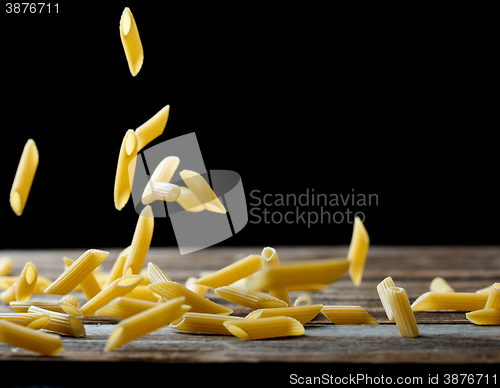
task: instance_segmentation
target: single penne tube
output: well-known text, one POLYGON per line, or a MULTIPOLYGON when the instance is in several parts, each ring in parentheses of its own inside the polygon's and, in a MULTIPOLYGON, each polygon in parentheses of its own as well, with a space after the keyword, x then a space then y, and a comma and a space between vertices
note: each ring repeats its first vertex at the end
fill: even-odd
POLYGON ((69 293, 77 286, 91 273, 104 261, 109 254, 109 252, 95 249, 89 249, 84 253, 59 276, 50 286, 45 289, 44 293, 49 294, 53 294, 64 295, 69 293))
POLYGON ((460 292, 427 292, 418 297, 411 306, 413 311, 445 310, 456 311, 472 311, 484 308, 489 295, 487 294, 460 292))
POLYGON ((500 325, 500 308, 486 308, 466 313, 466 318, 473 323, 477 325, 500 325))
POLYGON ((116 210, 121 210, 127 203, 130 197, 132 186, 134 180, 135 170, 137 160, 138 146, 138 140, 133 129, 129 129, 125 134, 120 149, 114 184, 114 202, 116 210))
POLYGON ((298 296, 294 302, 294 306, 297 307, 301 305, 299 304, 305 302, 306 305, 312 305, 312 300, 310 296, 306 294, 305 294, 298 296))
POLYGON ((152 283, 167 281, 171 281, 171 280, 159 267, 154 264, 150 262, 147 266, 148 275, 151 282, 152 283))
POLYGON ((484 308, 486 309, 491 308, 500 308, 500 283, 495 283, 492 288, 489 294, 484 308))
MULTIPOLYGON (((275 249, 270 247, 265 247, 262 251, 261 255, 263 259, 263 269, 271 269, 278 268, 281 266, 278 255, 275 249)), ((291 303, 288 291, 286 286, 273 286, 268 288, 270 295, 282 300, 289 306, 291 306, 291 303)))
POLYGON ((11 274, 14 267, 13 261, 10 257, 4 256, 5 257, 0 257, 0 277, 4 276, 9 275, 11 274))
POLYGON ((326 318, 336 325, 377 325, 379 324, 366 310, 359 306, 322 306, 321 312, 326 318))
POLYGON ((404 337, 412 338, 420 336, 417 324, 405 290, 399 287, 390 287, 386 289, 387 297, 398 329, 404 337))
POLYGON ((29 300, 36 286, 38 276, 38 272, 36 267, 33 263, 29 262, 24 266, 18 281, 16 283, 15 294, 16 292, 16 301, 25 301, 29 300))
POLYGON ((179 186, 169 183, 160 182, 156 182, 151 185, 151 191, 150 195, 153 200, 158 200, 166 202, 175 202, 180 195, 181 194, 181 190, 179 186))
POLYGON ((126 6, 121 16, 119 28, 120 36, 127 61, 132 76, 136 76, 141 69, 144 59, 144 55, 143 48, 137 27, 137 26, 131 10, 126 6))
POLYGON ((262 256, 258 255, 250 255, 217 271, 216 272, 197 280, 195 284, 202 286, 208 287, 213 289, 230 285, 241 279, 249 276, 260 270, 262 267, 262 256))
POLYGON ((49 279, 43 276, 40 276, 38 275, 35 286, 34 291, 33 289, 33 294, 43 294, 46 288, 52 284, 52 281, 49 279))
POLYGON ((254 319, 235 320, 225 321, 223 324, 231 333, 239 338, 246 340, 254 340, 270 338, 294 336, 299 336, 303 334, 305 330, 302 324, 293 318, 282 316, 277 317, 254 319))
POLYGON ((185 285, 185 287, 189 289, 199 295, 203 297, 205 296, 208 289, 207 287, 195 284, 197 283, 195 282, 199 279, 195 277, 190 277, 186 280, 185 285))
POLYGON ((77 308, 80 306, 80 302, 78 298, 75 295, 69 294, 62 296, 59 302, 69 303, 70 304, 77 308))
POLYGON ((349 267, 349 261, 346 259, 322 259, 320 260, 313 260, 281 264, 281 266, 276 268, 264 268, 253 276, 247 287, 250 290, 264 290, 279 287, 287 287, 303 284, 307 285, 312 284, 329 284, 341 278, 345 273, 349 267))
POLYGON ((181 160, 176 156, 169 156, 162 160, 155 169, 142 195, 142 203, 146 205, 156 200, 151 194, 151 190, 153 185, 157 183, 162 183, 169 186, 162 188, 167 189, 171 186, 171 188, 177 188, 177 194, 173 200, 174 201, 180 194, 180 190, 177 185, 174 185, 169 183, 173 176, 181 160))
POLYGON ((191 212, 200 212, 206 210, 202 203, 198 200, 189 188, 181 186, 179 186, 180 190, 180 194, 176 200, 177 203, 185 210, 191 212))
POLYGON ((228 301, 236 304, 254 309, 287 307, 290 306, 286 302, 271 295, 257 291, 246 291, 241 288, 233 286, 226 286, 215 289, 215 293, 222 298, 228 301))
POLYGON ((128 247, 122 250, 119 254, 113 265, 113 266, 105 282, 104 283, 103 287, 107 286, 115 280, 123 276, 123 270, 128 254, 130 250, 130 246, 128 246, 128 247))
POLYGON ((214 212, 226 214, 226 210, 223 204, 215 194, 203 176, 194 171, 188 170, 184 170, 179 173, 184 182, 201 204, 208 210, 214 212))
POLYGON ((183 307, 185 300, 184 296, 171 300, 166 303, 158 304, 154 307, 150 308, 121 321, 113 331, 110 336, 104 350, 106 353, 124 345, 129 342, 161 328, 167 325, 171 322, 176 319, 184 313, 189 306, 183 307))
POLYGON ((233 335, 223 324, 225 322, 231 320, 240 320, 244 319, 243 317, 231 316, 216 314, 198 313, 186 312, 179 318, 168 325, 177 330, 189 332, 224 335, 233 335))
POLYGON ((362 280, 366 258, 370 243, 369 236, 363 223, 359 217, 356 217, 354 222, 352 238, 349 248, 347 257, 350 262, 349 273, 351 279, 356 286, 359 286, 362 280))
POLYGON ((39 154, 35 142, 30 138, 25 145, 17 169, 12 187, 10 193, 10 204, 12 209, 17 216, 21 216, 25 207, 39 162, 39 154))
POLYGON ((166 105, 152 117, 147 121, 136 129, 135 132, 138 141, 137 150, 138 152, 144 148, 148 144, 153 140, 162 134, 167 123, 169 116, 170 106, 166 105))
POLYGON ((494 284, 491 285, 481 289, 477 290, 476 293, 483 293, 488 294, 490 293, 492 288, 493 288, 494 284))
POLYGON ((96 311, 95 316, 103 316, 121 318, 127 318, 150 308, 154 307, 158 304, 155 302, 143 300, 126 297, 120 297, 113 300, 108 304, 102 308, 96 311))
POLYGON ((65 314, 78 318, 82 318, 84 317, 80 310, 75 306, 71 303, 60 300, 58 303, 59 303, 59 305, 65 314))
POLYGON ((77 337, 82 337, 86 335, 85 328, 80 319, 74 316, 43 309, 35 306, 30 306, 28 310, 29 313, 47 314, 51 317, 50 321, 44 326, 44 330, 48 330, 51 331, 68 336, 77 337))
POLYGON ((131 292, 132 289, 138 285, 143 278, 141 275, 126 275, 116 280, 104 288, 99 293, 80 308, 81 313, 86 317, 94 316, 96 311, 104 307, 114 299, 118 297, 122 297, 131 292))
POLYGON ((258 309, 248 314, 245 318, 248 319, 257 319, 273 317, 280 316, 285 316, 293 318, 300 322, 302 325, 310 321, 316 317, 322 309, 323 305, 319 304, 314 305, 309 305, 293 307, 273 308, 258 309))
POLYGON ((444 278, 440 277, 434 277, 430 284, 430 291, 435 292, 454 292, 454 290, 447 282, 444 278))
POLYGON ((43 355, 53 355, 63 350, 62 341, 60 335, 39 331, 10 322, 2 320, 0 323, 0 341, 8 344, 12 346, 23 348, 43 355))
POLYGON ((61 302, 55 300, 49 301, 50 300, 44 301, 35 301, 29 300, 31 301, 13 301, 9 303, 12 309, 17 313, 27 313, 30 306, 34 306, 39 307, 43 309, 61 313, 65 312, 59 304, 61 302))
POLYGON ((134 288, 131 292, 125 295, 126 297, 131 298, 148 301, 157 302, 158 298, 151 290, 147 288, 147 285, 142 285, 140 284, 134 288))
MULTIPOLYGON (((102 289, 97 281, 93 272, 89 273, 80 283, 81 288, 83 292, 87 298, 89 300, 99 293, 102 289)), ((67 267, 71 266, 75 261, 67 257, 63 257, 63 261, 64 261, 67 267)))
POLYGON ((167 301, 181 296, 183 296, 187 299, 185 303, 191 306, 191 311, 196 312, 229 315, 234 311, 218 304, 193 292, 177 282, 167 281, 151 283, 148 288, 155 293, 166 299, 167 301))
POLYGON ((150 246, 153 234, 154 224, 154 217, 152 209, 150 205, 148 205, 142 210, 138 219, 129 252, 123 268, 123 275, 139 274, 142 268, 150 246))
POLYGON ((20 325, 29 327, 37 329, 46 325, 50 319, 50 315, 39 313, 0 313, 0 320, 6 320, 13 323, 20 325), (35 321, 45 317, 49 317, 49 319, 40 320, 39 323, 35 321), (42 326, 41 322, 45 322, 42 326))
POLYGON ((390 277, 386 277, 383 281, 378 284, 377 289, 378 294, 383 306, 385 312, 387 316, 390 321, 394 321, 394 314, 392 313, 391 306, 388 299, 386 292, 386 289, 391 287, 395 287, 394 280, 390 277))

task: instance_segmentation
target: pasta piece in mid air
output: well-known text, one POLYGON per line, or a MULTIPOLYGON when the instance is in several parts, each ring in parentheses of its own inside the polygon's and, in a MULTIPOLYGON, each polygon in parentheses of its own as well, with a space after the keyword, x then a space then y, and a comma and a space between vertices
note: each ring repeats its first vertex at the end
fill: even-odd
POLYGON ((3 320, 0 320, 0 341, 16 347, 20 347, 43 355, 53 355, 63 350, 62 341, 60 335, 40 331, 3 320))
POLYGON ((148 275, 152 283, 160 282, 165 281, 172 281, 159 267, 154 264, 150 262, 147 267, 148 275))
POLYGON ((17 216, 21 216, 24 210, 39 162, 39 153, 34 140, 29 139, 25 145, 20 161, 18 165, 13 184, 10 193, 10 204, 12 209, 17 216))
POLYGON ((208 210, 213 212, 226 214, 226 210, 223 204, 215 194, 203 176, 194 171, 188 170, 184 170, 180 172, 180 176, 194 195, 203 206, 208 210))
POLYGON ((179 186, 180 190, 180 194, 175 201, 185 210, 191 212, 200 212, 205 210, 205 207, 203 205, 196 197, 188 187, 179 186))
POLYGON ((135 132, 138 140, 137 149, 138 152, 144 148, 148 144, 153 140, 162 134, 167 123, 169 115, 170 107, 169 105, 166 105, 152 117, 147 121, 136 129, 135 132))
POLYGON ((152 209, 150 205, 148 205, 142 210, 137 222, 131 245, 123 269, 123 275, 139 274, 144 264, 145 259, 149 250, 153 234, 154 224, 154 217, 152 209))
POLYGON ((223 322, 223 325, 234 335, 245 340, 254 340, 270 338, 294 336, 299 336, 303 334, 305 330, 302 324, 298 321, 292 318, 283 316, 275 317, 256 319, 232 320, 223 322))
POLYGON ((135 20, 130 9, 126 6, 121 16, 119 29, 120 31, 120 36, 126 57, 130 72, 131 72, 132 76, 136 76, 141 69, 144 59, 144 55, 142 43, 139 34, 135 20))
POLYGON ((157 187, 157 190, 166 189, 170 188, 175 191, 174 188, 178 189, 176 190, 177 194, 172 201, 174 201, 180 194, 180 189, 175 185, 169 183, 173 176, 181 160, 176 156, 169 156, 162 160, 155 169, 142 195, 142 203, 146 205, 152 202, 157 199, 152 193, 152 188, 154 184, 158 183, 162 183, 170 186, 164 187, 166 186, 157 187))
POLYGON ((357 286, 359 286, 362 280, 366 258, 370 243, 369 236, 363 223, 359 217, 356 217, 354 222, 353 233, 347 257, 350 262, 349 270, 349 274, 353 282, 357 286))
POLYGON ((16 301, 25 301, 29 300, 36 286, 37 281, 38 277, 38 272, 36 267, 32 262, 27 262, 22 271, 18 281, 16 283, 15 294, 16 292, 16 301))
POLYGON ((130 198, 132 186, 134 179, 138 148, 138 140, 134 131, 130 129, 126 132, 121 145, 116 172, 114 186, 114 202, 116 210, 121 210, 126 204, 130 198))
MULTIPOLYGON (((80 286, 88 300, 92 298, 100 292, 102 288, 97 281, 93 272, 88 275, 81 281, 80 286)), ((75 261, 67 257, 63 257, 63 261, 64 261, 67 267, 71 266, 75 261)))

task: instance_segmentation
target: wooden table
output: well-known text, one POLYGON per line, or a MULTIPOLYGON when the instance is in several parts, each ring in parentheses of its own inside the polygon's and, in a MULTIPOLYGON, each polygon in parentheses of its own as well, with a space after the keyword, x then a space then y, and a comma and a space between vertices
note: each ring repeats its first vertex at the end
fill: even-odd
MULTIPOLYGON (((246 341, 230 336, 188 334, 166 327, 128 344, 110 353, 103 352, 106 341, 118 319, 99 317, 85 319, 86 338, 63 337, 64 352, 52 357, 44 357, 0 343, 0 365, 22 365, 60 371, 62 366, 76 365, 81 370, 92 367, 117 373, 142 366, 148 370, 177 371, 198 371, 202 373, 246 370, 279 367, 282 374, 297 373, 304 367, 318 368, 318 373, 339 373, 390 370, 396 363, 424 364, 430 370, 446 365, 459 372, 474 364, 482 369, 500 362, 500 326, 477 326, 470 323, 462 312, 415 312, 421 336, 413 339, 402 337, 395 324, 387 320, 376 290, 377 284, 387 276, 392 276, 397 286, 405 288, 411 302, 429 289, 430 280, 437 276, 443 276, 456 291, 473 292, 500 280, 500 247, 394 247, 372 246, 369 251, 362 284, 355 288, 348 275, 321 292, 309 293, 314 303, 329 305, 359 305, 366 309, 380 324, 372 326, 335 326, 321 315, 306 325, 305 334, 300 337, 254 341, 246 341)), ((182 257, 176 248, 150 248, 146 262, 154 262, 175 281, 181 282, 206 270, 216 270, 249 254, 259 254, 263 247, 221 247, 202 250, 182 257)), ((0 256, 9 255, 15 262, 14 274, 18 274, 27 261, 34 262, 40 274, 54 280, 63 270, 62 256, 68 256, 75 259, 87 249, 71 250, 30 250, 0 251, 0 256)), ((302 260, 345 256, 348 248, 344 246, 300 247, 276 247, 282 263, 302 260)), ((243 316, 252 310, 225 301, 209 290, 207 297, 216 302, 232 308, 235 315, 243 316)), ((109 270, 121 249, 104 249, 111 253, 102 266, 102 270, 109 270)), ((10 312, 11 308, 0 301, 0 312, 10 312)), ((303 292, 290 292, 292 301, 303 292)), ((83 293, 74 293, 85 302, 83 293)), ((224 384, 211 382, 217 387, 224 384)))

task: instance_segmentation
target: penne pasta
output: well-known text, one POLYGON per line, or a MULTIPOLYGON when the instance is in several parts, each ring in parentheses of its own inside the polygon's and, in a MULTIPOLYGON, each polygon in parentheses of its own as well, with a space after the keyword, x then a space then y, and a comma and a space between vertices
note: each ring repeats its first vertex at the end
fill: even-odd
POLYGON ((150 246, 153 234, 154 224, 154 217, 151 206, 147 205, 142 211, 138 219, 129 252, 123 268, 123 275, 139 274, 142 268, 150 246))
POLYGON ((6 276, 11 274, 14 266, 12 259, 10 257, 4 256, 5 257, 0 257, 0 277, 6 276))
POLYGON ((126 297, 136 299, 148 301, 157 302, 159 297, 155 295, 151 290, 147 288, 147 285, 141 284, 140 284, 134 288, 131 292, 125 295, 126 297))
POLYGON ((12 309, 17 313, 27 313, 30 306, 34 306, 42 308, 48 310, 61 313, 65 312, 60 305, 60 301, 56 301, 52 300, 53 301, 13 301, 9 303, 12 309))
MULTIPOLYGON (((88 300, 92 298, 99 293, 102 289, 97 281, 93 272, 89 273, 79 284, 81 288, 88 300)), ((63 257, 63 261, 64 261, 67 267, 71 266, 75 261, 67 257, 63 257)))
POLYGON ((69 303, 70 304, 77 308, 80 306, 80 302, 76 296, 69 294, 62 296, 59 302, 69 303))
POLYGON ((296 320, 292 318, 283 316, 266 318, 256 319, 232 320, 222 323, 231 333, 239 338, 246 340, 254 340, 270 338, 294 336, 300 336, 305 332, 304 327, 296 320))
POLYGON ((125 8, 121 16, 119 29, 120 31, 120 36, 131 75, 136 77, 142 66, 144 58, 144 54, 142 45, 136 23, 131 11, 127 6, 125 8))
POLYGON ((488 293, 488 298, 486 302, 485 307, 486 309, 491 308, 500 308, 500 283, 495 283, 492 288, 489 294, 488 293))
POLYGON ((50 316, 50 320, 43 329, 51 331, 68 336, 77 337, 82 337, 86 335, 85 328, 80 319, 74 316, 43 309, 35 306, 30 306, 27 312, 32 313, 45 314, 50 316))
POLYGON ((180 194, 176 201, 184 210, 191 212, 200 212, 205 210, 205 208, 201 202, 197 199, 190 189, 179 185, 180 190, 180 194))
POLYGON ((206 181, 204 177, 196 172, 189 170, 184 170, 180 172, 180 176, 194 195, 203 206, 208 210, 213 212, 226 214, 226 210, 223 204, 215 194, 208 183, 206 181))
POLYGON ((166 202, 175 202, 181 193, 181 189, 176 185, 168 183, 160 182, 156 182, 151 185, 151 191, 150 195, 152 198, 152 200, 158 200, 166 202))
POLYGON ((477 290, 476 293, 484 293, 488 294, 490 293, 492 288, 493 288, 494 284, 491 285, 481 289, 477 290))
POLYGON ((168 325, 177 330, 189 332, 224 335, 232 335, 232 333, 222 324, 227 321, 242 320, 245 318, 234 316, 230 316, 217 314, 197 313, 187 312, 181 317, 168 325))
POLYGON ((148 275, 152 283, 167 281, 171 281, 171 280, 159 267, 154 264, 150 262, 147 267, 148 275))
POLYGON ((0 294, 0 300, 7 304, 13 301, 16 301, 16 288, 17 282, 15 282, 8 288, 0 294))
POLYGON ((219 270, 196 281, 195 284, 202 286, 208 287, 213 289, 230 285, 243 278, 248 277, 262 268, 262 256, 258 255, 249 255, 242 259, 219 270))
POLYGON ((154 171, 142 195, 142 202, 145 206, 157 199, 152 194, 152 188, 154 184, 161 183, 163 186, 156 186, 157 190, 165 190, 166 194, 168 191, 168 201, 173 202, 180 194, 180 190, 177 185, 174 185, 169 183, 173 176, 181 160, 176 156, 169 156, 161 161, 154 171), (172 195, 173 200, 170 200, 170 194, 172 195), (173 191, 170 193, 169 189, 173 191))
POLYGON ((254 309, 288 307, 288 304, 284 301, 275 297, 259 291, 246 291, 241 288, 233 286, 225 286, 215 289, 215 293, 225 300, 236 304, 254 309))
POLYGON ((29 300, 36 286, 38 276, 38 272, 36 267, 32 262, 27 262, 22 271, 18 281, 16 283, 15 289, 16 301, 25 301, 29 300))
POLYGON ((390 304, 386 293, 386 289, 391 287, 395 287, 394 280, 390 277, 386 277, 377 287, 377 291, 380 299, 382 303, 384 309, 387 316, 390 321, 394 321, 394 315, 391 309, 391 305, 390 304))
POLYGON ((29 139, 25 145, 17 169, 12 187, 10 193, 10 204, 12 209, 17 216, 21 216, 24 210, 39 162, 39 153, 34 140, 29 139))
POLYGON ((137 160, 138 146, 138 140, 134 131, 131 129, 126 132, 121 145, 119 155, 114 184, 114 202, 116 210, 121 210, 126 204, 130 198, 132 186, 134 180, 135 170, 137 160))
POLYGON ((199 279, 195 277, 190 277, 186 280, 185 285, 185 287, 189 289, 199 295, 203 297, 205 296, 208 289, 206 286, 197 285, 196 282, 199 279))
POLYGON ((129 252, 130 250, 130 246, 120 252, 116 260, 115 261, 111 270, 107 277, 106 281, 104 283, 103 287, 107 286, 115 280, 121 277, 122 277, 123 271, 124 266, 129 252))
POLYGON ((413 311, 445 310, 458 311, 472 311, 484 308, 489 294, 457 292, 427 292, 418 297, 411 306, 413 311))
POLYGON ((169 116, 170 106, 166 105, 152 117, 147 121, 136 129, 135 132, 138 141, 137 148, 138 152, 144 148, 148 144, 153 140, 162 134, 167 123, 169 116))
POLYGON ((155 302, 143 300, 126 297, 120 297, 113 300, 108 304, 102 308, 96 311, 95 316, 104 316, 122 318, 127 318, 146 310, 150 308, 154 307, 158 304, 155 302))
POLYGON ((387 297, 398 329, 404 337, 414 338, 419 336, 419 332, 417 324, 405 290, 399 287, 390 287, 386 289, 387 297))
POLYGON ((300 303, 305 302, 307 306, 308 305, 312 305, 312 300, 310 296, 306 294, 302 295, 299 295, 301 296, 297 297, 294 303, 294 305, 295 307, 300 306, 300 303))
POLYGON ((435 277, 431 282, 430 287, 430 291, 435 292, 454 292, 454 290, 447 282, 444 278, 440 277, 435 277))
POLYGON ((80 312, 86 317, 94 316, 96 311, 102 308, 112 301, 113 299, 127 295, 135 287, 142 281, 143 277, 139 275, 126 275, 114 281, 104 288, 100 292, 81 307, 80 312))
MULTIPOLYGON (((278 255, 275 249, 270 247, 267 247, 262 250, 261 255, 263 259, 263 269, 273 269, 278 268, 281 266, 278 255)), ((288 305, 286 306, 291 306, 291 302, 289 296, 286 286, 271 286, 266 289, 269 291, 270 295, 284 301, 288 305)))
POLYGON ((104 261, 109 254, 109 252, 95 249, 89 249, 84 253, 59 276, 50 286, 45 289, 44 293, 49 294, 55 294, 64 295, 69 293, 77 286, 91 273, 104 261))
POLYGON ((258 309, 248 314, 245 318, 248 319, 257 319, 273 317, 280 316, 286 316, 298 320, 302 325, 310 321, 316 317, 322 309, 323 305, 319 304, 315 305, 309 305, 293 307, 273 308, 258 309))
POLYGON ((182 296, 186 298, 185 303, 191 306, 191 311, 196 312, 229 315, 234 311, 218 304, 193 292, 177 282, 167 281, 154 282, 148 286, 149 289, 167 300, 170 300, 182 296))
POLYGON ((35 329, 26 327, 2 320, 0 323, 0 341, 16 347, 20 347, 43 355, 53 355, 63 350, 62 340, 60 336, 56 334, 48 333, 35 330, 35 329))
POLYGON ((171 300, 166 303, 158 304, 154 307, 150 308, 121 321, 113 331, 110 336, 104 350, 106 352, 114 350, 126 344, 131 341, 141 337, 165 326, 182 315, 185 311, 189 310, 189 306, 183 305, 185 298, 180 297, 171 300))
POLYGON ((485 308, 482 309, 466 313, 466 318, 473 323, 477 325, 500 325, 500 308, 485 308))
POLYGON ((363 223, 359 217, 356 217, 354 222, 353 233, 347 257, 350 262, 349 273, 351 279, 356 286, 359 286, 362 280, 366 258, 370 243, 369 235, 368 234, 363 223))
POLYGON ((321 312, 326 318, 336 325, 377 325, 379 324, 366 310, 359 306, 322 306, 321 312))
POLYGON ((36 313, 0 313, 0 321, 5 320, 23 326, 29 327, 37 330, 45 326, 50 320, 50 315, 46 314, 36 313))

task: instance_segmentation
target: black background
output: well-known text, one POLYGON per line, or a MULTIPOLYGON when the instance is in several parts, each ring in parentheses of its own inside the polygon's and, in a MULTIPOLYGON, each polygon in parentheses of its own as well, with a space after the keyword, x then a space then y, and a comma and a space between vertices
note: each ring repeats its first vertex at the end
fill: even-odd
MULTIPOLYGON (((378 194, 378 206, 363 207, 365 224, 374 245, 461 244, 498 244, 496 224, 498 189, 498 65, 492 25, 486 19, 487 9, 476 14, 467 9, 369 9, 359 5, 352 9, 284 5, 280 7, 254 3, 221 5, 190 3, 116 1, 112 4, 59 2, 59 14, 2 14, 0 21, 0 64, 1 84, 0 221, 4 225, 0 248, 124 247, 130 244, 137 219, 131 202, 120 212, 113 207, 113 187, 119 148, 126 130, 138 127, 168 103, 172 108, 165 132, 150 145, 195 131, 208 169, 230 169, 240 173, 249 204, 251 190, 274 194, 301 193, 314 188, 315 193, 351 193, 378 194), (7 198, 26 139, 34 138, 40 153, 40 162, 24 213, 20 218, 12 212, 7 198), (117 30, 123 7, 130 6, 136 20, 144 49, 145 61, 137 77, 131 77, 117 30)), ((249 224, 240 233, 218 245, 324 245, 349 244, 352 224, 249 224)), ((152 246, 177 246, 169 219, 157 219, 152 246)), ((267 210, 284 212, 291 209, 280 207, 267 210)), ((346 211, 342 206, 331 211, 346 211)))

